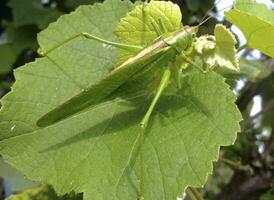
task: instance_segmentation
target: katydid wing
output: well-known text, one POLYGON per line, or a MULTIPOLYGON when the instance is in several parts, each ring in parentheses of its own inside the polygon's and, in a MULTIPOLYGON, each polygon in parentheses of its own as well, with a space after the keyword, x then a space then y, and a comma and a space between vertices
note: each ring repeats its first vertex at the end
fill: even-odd
MULTIPOLYGON (((178 53, 176 47, 172 45, 182 38, 188 37, 192 37, 192 33, 188 32, 184 29, 173 34, 165 39, 159 39, 155 41, 152 45, 144 49, 139 53, 135 56, 129 59, 115 69, 103 78, 96 84, 93 85, 61 105, 51 111, 38 120, 37 125, 42 127, 47 126, 82 110, 90 106, 94 105, 98 103, 107 96, 115 90, 132 76, 145 67, 151 67, 151 63, 157 64, 160 66, 166 65, 169 61, 173 61, 178 53)), ((189 47, 187 44, 184 48, 189 47)))
POLYGON ((158 41, 152 46, 146 48, 138 54, 132 58, 128 60, 116 68, 97 83, 86 89, 77 95, 56 108, 51 111, 45 115, 37 121, 37 125, 42 127, 47 126, 69 116, 82 110, 88 107, 96 104, 103 100, 107 96, 115 90, 122 84, 139 71, 146 66, 151 67, 150 64, 156 60, 156 63, 162 62, 171 53, 170 48, 167 44, 162 41, 158 41))

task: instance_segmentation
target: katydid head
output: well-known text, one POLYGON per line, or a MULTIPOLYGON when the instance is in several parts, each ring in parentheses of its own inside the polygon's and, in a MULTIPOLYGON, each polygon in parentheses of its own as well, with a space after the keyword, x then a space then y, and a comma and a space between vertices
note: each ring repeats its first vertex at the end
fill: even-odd
POLYGON ((179 53, 183 51, 185 51, 192 46, 192 44, 195 38, 200 26, 207 22, 209 20, 214 17, 214 16, 209 13, 211 11, 215 8, 217 4, 221 2, 223 0, 218 0, 217 3, 212 6, 206 13, 199 24, 195 26, 189 26, 187 25, 178 31, 174 32, 170 35, 168 37, 164 38, 164 41, 170 46, 171 46, 179 53))
POLYGON ((168 37, 164 39, 166 43, 176 49, 177 52, 179 53, 183 51, 186 51, 192 44, 193 40, 196 36, 197 30, 198 32, 198 27, 184 26, 182 29, 174 33, 168 37))
POLYGON ((190 26, 186 25, 186 27, 185 25, 183 29, 187 32, 192 35, 192 38, 196 37, 196 35, 199 29, 199 26, 190 26))

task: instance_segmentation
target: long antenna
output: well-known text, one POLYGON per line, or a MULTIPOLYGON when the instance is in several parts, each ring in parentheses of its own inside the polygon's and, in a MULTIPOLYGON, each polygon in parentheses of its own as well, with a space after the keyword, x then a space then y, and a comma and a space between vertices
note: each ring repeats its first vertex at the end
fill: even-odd
MULTIPOLYGON (((202 19, 200 23, 194 27, 200 26, 206 22, 210 19, 214 17, 215 16, 209 16, 206 18, 205 18, 209 12, 210 11, 213 9, 214 9, 215 6, 223 0, 220 0, 215 4, 214 5, 211 9, 209 9, 202 19)), ((232 5, 226 6, 223 8, 218 10, 218 12, 220 12, 226 10, 228 8, 232 8, 234 6, 234 2, 232 5)), ((249 4, 247 3, 242 3, 245 4, 249 4)))
POLYGON ((202 25, 204 20, 206 19, 207 22, 208 18, 207 20, 206 17, 210 11, 211 11, 223 0, 218 0, 217 3, 214 3, 213 6, 209 7, 211 8, 209 9, 208 10, 204 15, 203 18, 199 21, 202 21, 198 24, 201 25, 202 25))
POLYGON ((205 23, 214 16, 209 16, 197 25, 194 27, 198 27, 205 23))

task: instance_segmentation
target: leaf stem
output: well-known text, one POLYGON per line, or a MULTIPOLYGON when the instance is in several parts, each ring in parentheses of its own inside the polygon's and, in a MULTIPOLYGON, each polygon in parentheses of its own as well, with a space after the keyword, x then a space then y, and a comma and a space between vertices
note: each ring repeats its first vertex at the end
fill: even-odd
POLYGON ((247 43, 243 44, 245 45, 240 46, 237 50, 237 52, 239 52, 244 49, 248 47, 247 43))
POLYGON ((188 187, 186 191, 187 195, 189 196, 191 200, 204 200, 202 196, 197 189, 192 187, 188 187))
POLYGON ((220 157, 219 160, 220 161, 228 165, 234 169, 240 171, 249 171, 250 169, 250 167, 248 166, 243 165, 239 162, 236 162, 229 159, 220 157))

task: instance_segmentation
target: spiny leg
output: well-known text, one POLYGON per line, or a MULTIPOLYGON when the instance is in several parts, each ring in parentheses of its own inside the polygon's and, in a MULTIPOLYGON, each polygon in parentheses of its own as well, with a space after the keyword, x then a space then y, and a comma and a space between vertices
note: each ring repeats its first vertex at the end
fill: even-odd
POLYGON ((52 51, 58 48, 74 39, 75 39, 78 37, 84 37, 88 39, 90 39, 106 44, 113 46, 117 48, 131 52, 136 53, 140 52, 143 48, 143 47, 135 45, 131 45, 119 43, 109 41, 98 37, 86 32, 82 32, 75 35, 74 35, 67 39, 62 42, 61 42, 50 49, 46 52, 39 52, 40 55, 44 56, 51 52, 52 51))

